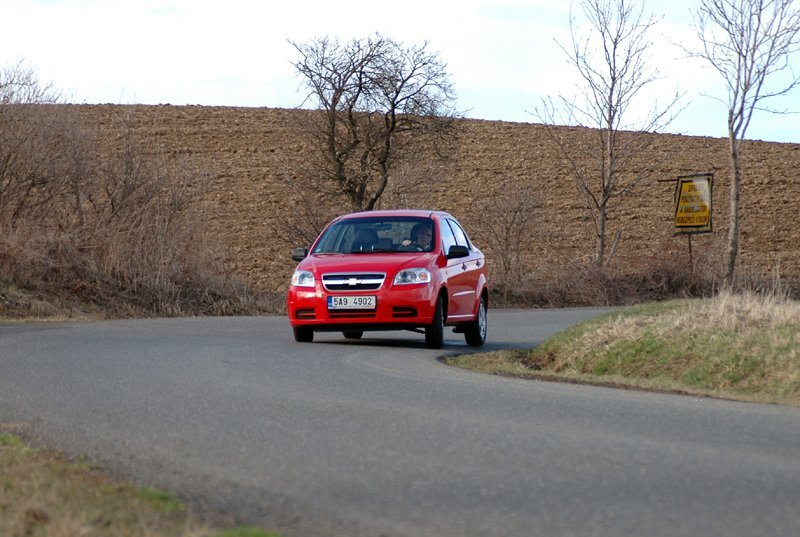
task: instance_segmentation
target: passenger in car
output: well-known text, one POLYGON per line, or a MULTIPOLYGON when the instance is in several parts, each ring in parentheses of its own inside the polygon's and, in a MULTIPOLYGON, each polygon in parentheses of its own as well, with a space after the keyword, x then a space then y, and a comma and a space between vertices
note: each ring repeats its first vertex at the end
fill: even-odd
POLYGON ((357 232, 352 244, 351 251, 361 251, 372 250, 378 240, 378 236, 375 230, 371 228, 364 228, 357 232))

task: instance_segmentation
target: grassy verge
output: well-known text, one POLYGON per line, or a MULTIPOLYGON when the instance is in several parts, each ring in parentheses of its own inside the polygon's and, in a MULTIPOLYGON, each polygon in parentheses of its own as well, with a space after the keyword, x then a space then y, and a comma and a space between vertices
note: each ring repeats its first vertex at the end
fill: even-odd
POLYGON ((16 435, 0 432, 0 534, 11 537, 106 537, 278 537, 278 535, 253 527, 224 527, 195 519, 189 509, 172 495, 159 490, 111 481, 89 463, 69 461, 55 453, 30 449, 16 435))
POLYGON ((542 378, 642 388, 777 404, 800 405, 800 304, 781 296, 766 296, 749 293, 723 293, 714 298, 678 300, 636 306, 607 314, 562 332, 532 350, 512 350, 460 356, 448 360, 448 364, 490 373, 530 378, 542 378))

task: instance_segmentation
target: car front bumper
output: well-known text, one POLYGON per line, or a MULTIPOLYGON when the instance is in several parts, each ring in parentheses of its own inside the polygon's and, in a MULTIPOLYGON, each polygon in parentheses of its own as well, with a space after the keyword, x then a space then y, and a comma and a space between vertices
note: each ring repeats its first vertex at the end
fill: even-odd
POLYGON ((362 330, 402 329, 426 326, 432 323, 435 310, 437 294, 431 284, 394 285, 388 288, 363 292, 329 292, 318 284, 316 288, 290 287, 287 300, 289 321, 293 327, 302 326, 312 327, 316 330, 326 330, 335 331, 356 327, 362 330), (376 297, 376 305, 374 309, 328 309, 328 296, 356 296, 371 295, 376 297))

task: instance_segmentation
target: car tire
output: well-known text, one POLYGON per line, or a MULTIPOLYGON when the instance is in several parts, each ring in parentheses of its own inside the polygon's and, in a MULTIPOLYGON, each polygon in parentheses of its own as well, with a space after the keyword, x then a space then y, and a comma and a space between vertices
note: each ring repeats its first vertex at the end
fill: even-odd
POLYGON ((357 340, 362 338, 364 331, 362 330, 344 330, 342 333, 345 338, 348 339, 357 340))
POLYGON ((440 296, 437 300, 434 316, 432 323, 425 328, 425 343, 427 348, 434 349, 439 349, 443 347, 444 324, 443 300, 440 296))
POLYGON ((481 297, 478 308, 478 311, 475 320, 466 325, 464 332, 466 342, 469 346, 476 347, 480 347, 485 343, 488 325, 486 300, 482 297, 481 297))
POLYGON ((306 327, 300 326, 302 327, 293 327, 294 338, 296 342, 303 342, 307 343, 313 341, 314 333, 312 328, 306 327))

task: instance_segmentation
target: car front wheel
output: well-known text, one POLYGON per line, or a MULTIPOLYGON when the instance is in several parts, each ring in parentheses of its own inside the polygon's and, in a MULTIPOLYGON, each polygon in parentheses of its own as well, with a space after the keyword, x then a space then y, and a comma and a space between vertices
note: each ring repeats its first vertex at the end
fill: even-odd
POLYGON ((437 300, 434 316, 432 323, 425 328, 425 343, 427 348, 436 349, 440 349, 443 344, 444 322, 444 311, 443 300, 440 296, 437 300))
POLYGON ((346 339, 350 339, 357 340, 362 338, 364 332, 361 330, 343 330, 343 335, 346 339))
POLYGON ((313 342, 314 333, 312 328, 300 326, 301 327, 293 327, 294 339, 298 342, 313 342))
POLYGON ((471 322, 466 326, 464 331, 466 343, 470 346, 475 347, 481 346, 485 343, 488 325, 486 300, 482 297, 479 304, 477 314, 475 320, 471 322))

